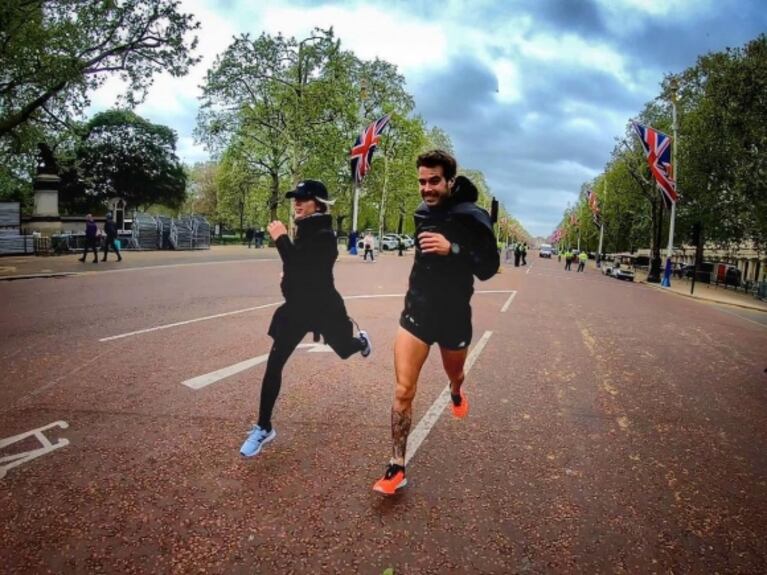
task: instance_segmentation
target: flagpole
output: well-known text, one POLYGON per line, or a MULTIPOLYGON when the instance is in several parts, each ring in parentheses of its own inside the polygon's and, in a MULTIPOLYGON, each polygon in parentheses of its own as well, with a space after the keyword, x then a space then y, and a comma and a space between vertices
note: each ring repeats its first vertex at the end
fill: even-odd
MULTIPOLYGON (((671 82, 672 108, 672 132, 673 136, 671 144, 672 146, 672 165, 674 180, 675 184, 679 181, 678 176, 677 151, 678 145, 677 122, 676 95, 677 89, 676 82, 676 78, 672 78, 671 82)), ((675 209, 676 201, 671 202, 671 209, 669 235, 667 250, 667 257, 664 275, 661 285, 664 287, 671 287, 671 273, 673 250, 673 245, 675 222, 675 209)), ((678 195, 678 188, 676 188, 677 193, 678 195)))
MULTIPOLYGON (((598 249, 596 257, 596 264, 597 268, 601 268, 601 256, 603 247, 604 225, 604 215, 600 219, 600 233, 599 240, 598 249)), ((604 190, 605 203, 606 205, 607 187, 607 178, 605 173, 604 190)))
POLYGON ((381 204, 379 210, 379 244, 381 251, 383 248, 383 244, 382 244, 384 232, 384 225, 385 205, 387 188, 388 170, 388 160, 384 149, 384 170, 383 187, 381 199, 381 204))
POLYGON ((354 188, 353 207, 353 211, 352 230, 355 231, 357 230, 358 211, 359 197, 359 186, 355 181, 354 188))

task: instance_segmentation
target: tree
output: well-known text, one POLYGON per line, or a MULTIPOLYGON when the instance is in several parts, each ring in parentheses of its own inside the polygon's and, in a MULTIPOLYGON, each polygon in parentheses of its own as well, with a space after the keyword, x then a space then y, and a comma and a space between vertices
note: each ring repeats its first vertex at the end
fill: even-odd
POLYGON ((218 193, 217 176, 219 167, 217 163, 213 162, 206 162, 204 163, 197 163, 188 170, 188 174, 187 199, 184 211, 189 213, 205 215, 208 219, 214 219, 217 215, 217 203, 218 193))
POLYGON ((247 216, 257 202, 257 187, 259 183, 259 176, 251 171, 246 164, 247 160, 240 153, 240 148, 233 146, 224 152, 216 177, 217 197, 217 218, 221 221, 227 223, 229 227, 238 229, 242 238, 247 216))
POLYGON ((293 184, 302 177, 303 167, 312 155, 314 144, 321 141, 324 132, 344 111, 342 54, 331 30, 318 30, 302 41, 264 34, 254 40, 247 34, 238 37, 216 61, 208 73, 203 90, 202 105, 198 120, 197 134, 211 149, 221 151, 236 141, 240 149, 239 154, 252 169, 258 170, 270 180, 270 211, 274 218, 280 201, 280 178, 288 176, 293 184))
POLYGON ((187 39, 188 33, 200 27, 192 16, 178 12, 179 2, 175 0, 156 0, 149 3, 142 0, 103 1, 79 0, 4 0, 0 13, 0 67, 3 71, 0 81, 0 142, 12 152, 19 152, 25 145, 24 135, 37 124, 69 125, 73 116, 79 115, 89 102, 88 94, 101 85, 109 75, 117 73, 129 83, 124 97, 127 103, 134 104, 142 99, 155 73, 163 71, 176 76, 184 75, 197 60, 189 54, 196 47, 197 38, 187 39))
POLYGON ((671 81, 677 81, 681 122, 680 152, 681 230, 687 237, 693 222, 701 222, 709 240, 721 245, 751 239, 762 245, 767 242, 767 97, 767 36, 761 35, 743 47, 702 56, 694 67, 689 68, 676 78, 669 77, 666 84, 666 98, 673 85, 671 81))
POLYGON ((74 204, 84 199, 83 194, 92 202, 102 203, 109 198, 118 196, 124 199, 128 205, 140 208, 155 204, 163 204, 176 209, 185 201, 186 174, 175 152, 177 138, 175 132, 167 127, 151 123, 128 110, 112 110, 95 115, 86 125, 81 138, 76 147, 63 182, 61 198, 63 204, 74 204), (73 169, 77 171, 77 179, 69 175, 73 169))

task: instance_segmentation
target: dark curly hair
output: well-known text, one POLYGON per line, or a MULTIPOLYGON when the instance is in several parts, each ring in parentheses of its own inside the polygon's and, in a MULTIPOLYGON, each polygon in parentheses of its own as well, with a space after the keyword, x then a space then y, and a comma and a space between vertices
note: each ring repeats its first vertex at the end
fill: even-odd
POLYGON ((416 164, 417 169, 423 166, 430 168, 434 168, 442 165, 444 178, 449 181, 455 177, 457 170, 457 163, 455 158, 447 152, 439 149, 435 149, 426 152, 418 156, 416 164))

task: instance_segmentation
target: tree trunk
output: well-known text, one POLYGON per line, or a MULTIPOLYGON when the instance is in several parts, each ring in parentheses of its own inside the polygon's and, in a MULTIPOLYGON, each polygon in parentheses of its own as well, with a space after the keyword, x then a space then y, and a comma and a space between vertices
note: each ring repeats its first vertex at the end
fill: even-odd
POLYGON ((271 184, 271 192, 269 201, 270 217, 270 221, 274 221, 278 219, 277 214, 277 207, 279 203, 279 175, 275 172, 270 173, 272 181, 271 184))
POLYGON ((240 226, 239 224, 240 237, 240 241, 243 241, 243 229, 244 225, 245 207, 245 202, 241 199, 239 206, 239 218, 240 226))

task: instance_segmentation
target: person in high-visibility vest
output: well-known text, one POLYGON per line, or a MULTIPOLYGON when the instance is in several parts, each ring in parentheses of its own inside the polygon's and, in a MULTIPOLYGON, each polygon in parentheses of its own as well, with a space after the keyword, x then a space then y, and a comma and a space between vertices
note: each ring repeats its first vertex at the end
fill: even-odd
POLYGON ((573 255, 569 248, 565 251, 564 258, 565 256, 565 268, 566 272, 571 270, 571 266, 573 259, 573 255))
POLYGON ((578 256, 579 263, 577 271, 579 272, 583 272, 585 268, 586 263, 588 259, 588 254, 584 251, 582 251, 578 256))

